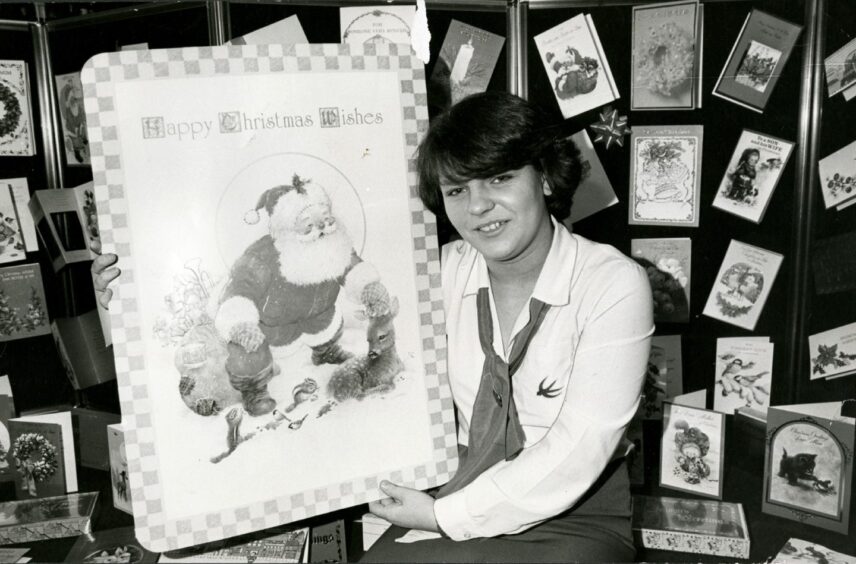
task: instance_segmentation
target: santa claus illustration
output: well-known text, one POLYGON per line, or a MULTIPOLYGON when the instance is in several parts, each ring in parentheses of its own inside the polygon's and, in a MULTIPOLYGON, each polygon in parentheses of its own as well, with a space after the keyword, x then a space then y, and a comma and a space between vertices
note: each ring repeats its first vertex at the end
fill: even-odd
POLYGON ((231 385, 241 392, 245 411, 256 416, 271 412, 277 403, 268 392, 267 384, 279 371, 271 352, 271 347, 283 347, 286 355, 290 348, 305 345, 311 347, 313 364, 340 364, 352 355, 340 347, 343 319, 335 304, 342 288, 351 300, 368 308, 373 305, 365 302, 382 287, 377 270, 358 256, 344 226, 333 213, 330 199, 324 188, 295 174, 290 184, 273 187, 262 194, 255 208, 244 217, 249 224, 259 222, 259 210, 264 209, 269 217, 269 233, 252 243, 234 263, 220 299, 215 318, 215 328, 228 345, 226 368, 231 385))

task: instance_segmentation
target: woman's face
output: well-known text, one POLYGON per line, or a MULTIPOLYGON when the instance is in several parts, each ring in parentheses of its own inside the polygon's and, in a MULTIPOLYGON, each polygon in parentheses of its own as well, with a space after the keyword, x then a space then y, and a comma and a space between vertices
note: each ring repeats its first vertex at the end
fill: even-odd
POLYGON ((757 154, 753 153, 749 155, 748 160, 748 161, 751 166, 755 166, 758 162, 759 161, 759 157, 757 154))
POLYGON ((538 249, 549 249, 552 239, 552 225, 544 197, 552 192, 542 177, 530 164, 522 168, 508 171, 486 179, 474 179, 460 183, 441 183, 441 190, 446 214, 453 226, 461 236, 485 257, 489 264, 514 261, 523 258, 538 249))

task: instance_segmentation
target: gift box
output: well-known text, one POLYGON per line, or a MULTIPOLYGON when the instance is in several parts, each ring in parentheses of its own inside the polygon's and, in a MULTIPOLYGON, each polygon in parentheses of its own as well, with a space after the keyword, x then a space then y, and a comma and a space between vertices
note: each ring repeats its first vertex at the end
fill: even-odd
POLYGON ((98 496, 98 492, 88 492, 28 500, 4 502, 0 504, 0 544, 11 544, 74 536, 89 533, 91 529, 91 518, 98 496))

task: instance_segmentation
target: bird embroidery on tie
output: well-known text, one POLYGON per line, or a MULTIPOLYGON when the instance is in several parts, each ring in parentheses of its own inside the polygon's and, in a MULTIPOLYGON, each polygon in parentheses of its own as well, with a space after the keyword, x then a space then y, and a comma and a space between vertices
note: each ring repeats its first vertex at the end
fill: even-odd
POLYGON ((555 380, 548 385, 546 385, 546 376, 538 386, 538 390, 536 395, 545 397, 546 398, 554 398, 559 396, 561 392, 563 387, 554 387, 558 381, 555 380))

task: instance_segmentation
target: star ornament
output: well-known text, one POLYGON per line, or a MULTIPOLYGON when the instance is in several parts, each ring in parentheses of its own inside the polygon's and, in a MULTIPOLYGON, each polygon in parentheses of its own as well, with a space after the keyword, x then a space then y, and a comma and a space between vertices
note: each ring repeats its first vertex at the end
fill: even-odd
POLYGON ((627 123, 627 116, 619 116, 617 110, 608 107, 599 114, 600 121, 589 126, 598 133, 593 142, 603 142, 607 150, 613 142, 623 147, 624 136, 629 134, 631 130, 627 123))

